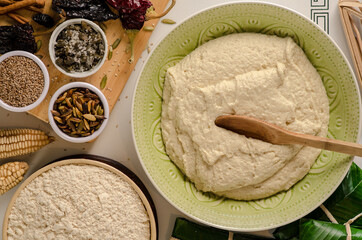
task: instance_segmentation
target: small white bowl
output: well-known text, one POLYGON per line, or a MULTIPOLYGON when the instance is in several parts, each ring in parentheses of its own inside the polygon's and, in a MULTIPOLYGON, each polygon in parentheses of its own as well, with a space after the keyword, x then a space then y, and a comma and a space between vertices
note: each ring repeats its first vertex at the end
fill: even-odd
POLYGON ((70 77, 77 78, 82 78, 87 77, 95 73, 101 68, 105 61, 107 56, 108 48, 107 39, 105 34, 101 28, 96 24, 91 21, 87 20, 88 19, 76 18, 78 19, 74 19, 68 20, 59 25, 53 32, 50 38, 49 43, 49 54, 52 61, 55 67, 61 72, 66 75, 70 77), (95 30, 100 33, 103 39, 105 47, 104 54, 104 55, 101 61, 94 67, 88 71, 82 72, 68 72, 56 64, 55 59, 56 61, 55 52, 55 46, 57 38, 61 31, 65 28, 70 25, 79 24, 81 24, 81 22, 85 22, 89 25, 95 30))
POLYGON ((103 94, 99 89, 92 85, 88 83, 82 82, 73 82, 63 86, 56 91, 52 97, 49 103, 48 112, 48 117, 50 125, 57 135, 66 140, 70 142, 77 143, 82 143, 89 142, 97 138, 107 125, 110 112, 109 113, 109 108, 107 100, 103 94), (99 98, 102 103, 104 111, 104 116, 105 118, 102 123, 100 128, 90 135, 85 137, 72 137, 63 132, 57 125, 55 121, 51 112, 57 98, 66 91, 73 88, 86 88, 90 90, 94 93, 99 96, 99 98))
POLYGON ((16 107, 9 105, 0 99, 0 106, 7 110, 14 112, 25 112, 30 110, 36 107, 43 101, 46 96, 49 89, 49 74, 47 69, 43 62, 37 57, 33 54, 25 51, 12 51, 7 53, 6 53, 0 57, 0 63, 9 57, 16 56, 23 56, 32 59, 40 68, 43 74, 44 78, 44 86, 43 90, 41 94, 37 100, 31 104, 24 107, 16 107))

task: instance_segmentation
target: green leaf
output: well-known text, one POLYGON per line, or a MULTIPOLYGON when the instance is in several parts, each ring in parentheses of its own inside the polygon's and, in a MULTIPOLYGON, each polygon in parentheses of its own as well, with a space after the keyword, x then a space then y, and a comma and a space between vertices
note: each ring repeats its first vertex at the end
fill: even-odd
MULTIPOLYGON (((362 170, 354 163, 352 163, 351 167, 345 178, 337 189, 332 195, 331 197, 324 202, 325 207, 329 210, 339 223, 345 223, 350 219, 354 217, 362 211, 362 170)), ((299 233, 299 220, 289 224, 278 228, 272 233, 276 239, 283 240, 298 239, 299 233)), ((306 218, 330 221, 321 209, 318 208, 306 216, 306 218)), ((350 225, 357 228, 361 228, 362 224, 362 217, 350 225)))
MULTIPOLYGON (((362 171, 354 162, 349 171, 344 179, 340 185, 337 189, 332 195, 324 204, 325 206, 331 213, 339 223, 344 223, 357 215, 362 212, 362 171)), ((358 218, 355 222, 351 224, 351 226, 362 229, 362 218, 358 218)), ((328 219, 324 216, 319 219, 322 220, 326 220, 328 219)))
MULTIPOLYGON (((172 237, 181 240, 229 240, 229 232, 227 231, 211 227, 201 225, 194 223, 182 218, 177 218, 175 224, 172 235, 172 237)), ((233 240, 264 240, 269 238, 255 236, 244 234, 234 233, 233 240)))
POLYGON ((264 240, 269 239, 271 238, 267 238, 258 236, 254 236, 247 234, 245 234, 235 233, 233 239, 234 240, 264 240))
POLYGON ((194 223, 182 218, 177 218, 175 224, 173 231, 172 236, 181 240, 228 240, 229 233, 226 231, 200 225, 194 223))
MULTIPOLYGON (((302 240, 345 240, 347 236, 346 229, 344 225, 321 221, 309 219, 304 219, 304 218, 300 220, 300 234, 299 239, 302 240)), ((353 240, 362 239, 362 230, 355 228, 351 228, 352 238, 353 240)))
POLYGON ((297 240, 299 235, 299 220, 278 228, 273 232, 273 235, 276 239, 281 240, 297 240))

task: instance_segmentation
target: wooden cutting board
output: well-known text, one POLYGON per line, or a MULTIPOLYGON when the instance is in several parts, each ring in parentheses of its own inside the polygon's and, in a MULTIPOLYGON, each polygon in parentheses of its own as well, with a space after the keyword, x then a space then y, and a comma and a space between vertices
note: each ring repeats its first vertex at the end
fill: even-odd
MULTIPOLYGON (((111 112, 116 102, 134 68, 142 52, 147 48, 148 42, 152 32, 148 31, 140 30, 134 42, 135 56, 135 61, 131 64, 127 63, 130 56, 128 37, 122 27, 119 19, 104 22, 107 28, 105 32, 107 37, 108 45, 110 45, 118 38, 122 39, 118 47, 113 52, 113 57, 109 60, 107 59, 101 69, 93 75, 86 78, 71 78, 58 71, 52 63, 48 53, 48 49, 49 39, 51 34, 36 37, 36 41, 41 40, 42 46, 36 55, 41 56, 41 59, 48 68, 50 79, 50 85, 48 93, 44 101, 38 107, 28 112, 32 115, 48 123, 48 104, 54 92, 62 86, 70 82, 79 81, 88 82, 100 89, 100 83, 105 74, 107 77, 107 85, 102 91, 107 99, 111 112)), ((163 12, 169 0, 153 0, 154 7, 158 13, 163 12)), ((0 15, 0 25, 16 24, 16 22, 5 15, 0 15)), ((44 12, 54 16, 54 12, 51 8, 51 1, 46 1, 44 12)), ((25 10, 16 11, 28 19, 36 13, 25 10)), ((47 30, 33 21, 30 21, 35 31, 42 31, 47 30)), ((156 26, 158 19, 145 22, 145 26, 156 26)))

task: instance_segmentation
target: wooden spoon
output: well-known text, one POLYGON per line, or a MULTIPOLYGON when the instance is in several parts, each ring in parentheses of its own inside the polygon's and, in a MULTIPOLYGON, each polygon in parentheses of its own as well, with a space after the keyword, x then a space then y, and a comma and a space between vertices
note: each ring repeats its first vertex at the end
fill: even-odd
POLYGON ((310 135, 297 133, 289 131, 272 124, 251 117, 236 115, 224 115, 216 118, 215 123, 218 126, 240 134, 274 144, 278 144, 282 145, 287 144, 298 144, 332 151, 344 153, 356 156, 362 156, 362 145, 360 144, 348 142, 326 138, 310 135))

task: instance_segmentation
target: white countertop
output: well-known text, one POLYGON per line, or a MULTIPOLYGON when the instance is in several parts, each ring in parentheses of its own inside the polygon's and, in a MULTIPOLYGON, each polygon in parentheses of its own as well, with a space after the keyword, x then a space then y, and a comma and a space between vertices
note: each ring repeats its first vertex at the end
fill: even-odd
MULTIPOLYGON (((144 51, 141 58, 138 62, 136 67, 124 89, 110 117, 109 122, 106 128, 99 138, 94 143, 80 144, 74 144, 66 142, 58 137, 56 142, 49 145, 37 152, 26 156, 10 159, 8 160, 24 160, 28 162, 30 166, 27 176, 46 164, 60 157, 76 154, 81 154, 86 153, 98 155, 113 159, 122 163, 139 176, 148 189, 155 203, 157 211, 159 226, 159 240, 165 240, 170 238, 176 216, 188 218, 170 205, 156 190, 148 179, 141 166, 135 150, 132 138, 131 125, 131 106, 134 90, 139 73, 146 60, 148 55, 147 51, 144 51)), ((313 19, 319 11, 329 16, 323 19, 319 18, 319 24, 327 30, 332 38, 345 54, 350 62, 350 57, 346 41, 344 37, 341 23, 338 15, 337 0, 266 0, 262 2, 268 2, 278 4, 292 9, 304 15, 309 19, 313 19)), ((177 0, 176 5, 166 17, 177 22, 176 26, 159 23, 153 33, 149 41, 151 48, 154 48, 160 40, 186 18, 206 8, 228 2, 236 2, 225 0, 177 0)), ((0 128, 11 127, 28 127, 41 129, 54 135, 49 125, 25 113, 12 113, 0 108, 0 128)), ((0 197, 0 219, 3 219, 6 208, 10 200, 16 189, 16 187, 0 197)), ((355 161, 361 168, 362 164, 362 158, 355 158, 355 161)), ((2 229, 2 220, 0 220, 0 229, 2 229)))

